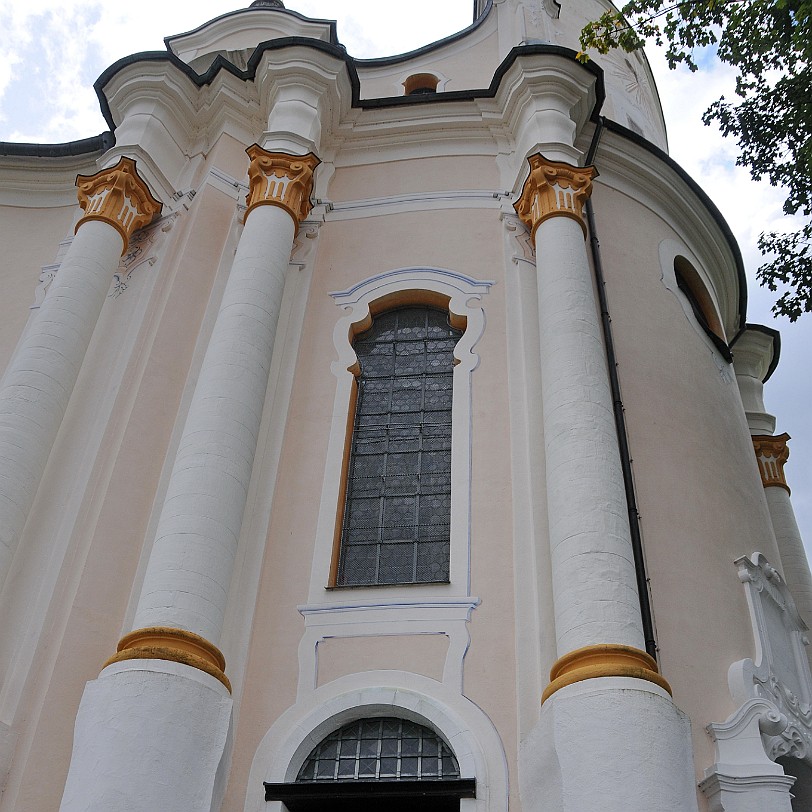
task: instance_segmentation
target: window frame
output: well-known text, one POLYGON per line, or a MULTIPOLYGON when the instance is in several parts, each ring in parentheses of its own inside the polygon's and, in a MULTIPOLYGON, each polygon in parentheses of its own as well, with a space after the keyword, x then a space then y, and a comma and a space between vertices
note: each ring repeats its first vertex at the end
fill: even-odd
POLYGON ((472 350, 484 332, 485 316, 480 302, 494 282, 477 280, 447 269, 419 267, 395 269, 366 279, 347 290, 329 294, 345 314, 337 319, 333 332, 334 349, 338 357, 331 365, 336 387, 316 534, 308 599, 313 605, 324 600, 326 589, 336 593, 361 589, 375 590, 380 600, 398 596, 406 590, 420 589, 425 596, 467 596, 470 589, 470 561, 471 375, 478 365, 479 357, 472 350), (448 310, 453 326, 464 330, 455 348, 452 399, 452 483, 449 582, 364 586, 338 586, 335 582, 345 486, 357 391, 355 374, 358 362, 352 344, 355 335, 368 329, 376 314, 407 305, 425 305, 448 310))
MULTIPOLYGON (((341 574, 342 556, 345 552, 344 545, 346 512, 350 495, 350 482, 354 463, 358 459, 353 453, 353 443, 356 433, 359 402, 360 381, 362 380, 361 363, 357 361, 351 370, 355 378, 348 419, 348 435, 345 447, 345 464, 342 469, 342 486, 336 523, 336 531, 330 575, 330 587, 343 588, 354 588, 404 585, 420 585, 432 583, 447 583, 448 579, 440 579, 420 581, 377 581, 373 583, 354 583, 340 582, 341 574)), ((459 343, 465 331, 467 319, 456 316, 449 311, 447 306, 440 307, 424 302, 419 304, 411 303, 385 308, 379 300, 371 309, 369 326, 364 329, 354 329, 351 342, 355 348, 356 339, 367 334, 374 326, 375 320, 388 314, 411 309, 420 309, 426 312, 431 311, 445 315, 451 328, 457 330, 460 334, 455 344, 459 343)), ((451 387, 452 400, 450 433, 453 433, 453 377, 451 387)), ((446 540, 450 551, 450 508, 449 511, 449 534, 446 540)), ((451 374, 457 364, 452 352, 451 374)), ((449 448, 449 463, 452 456, 449 448)), ((452 488, 449 484, 449 497, 452 488)))

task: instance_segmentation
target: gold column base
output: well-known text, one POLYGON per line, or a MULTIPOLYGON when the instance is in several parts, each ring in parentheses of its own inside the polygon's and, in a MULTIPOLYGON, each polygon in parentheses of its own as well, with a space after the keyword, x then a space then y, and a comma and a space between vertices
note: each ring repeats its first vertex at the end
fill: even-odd
POLYGON ((118 644, 117 653, 105 662, 104 667, 114 663, 134 659, 160 659, 182 663, 204 671, 217 679, 231 692, 231 684, 224 672, 225 666, 225 659, 219 649, 199 635, 180 629, 168 627, 151 627, 133 631, 123 637, 118 644))
POLYGON ((542 704, 558 690, 570 684, 589 679, 615 676, 636 678, 652 682, 672 694, 671 685, 659 674, 656 661, 645 652, 630 646, 618 645, 592 645, 570 652, 559 659, 552 668, 550 674, 551 682, 544 691, 542 697, 542 704))

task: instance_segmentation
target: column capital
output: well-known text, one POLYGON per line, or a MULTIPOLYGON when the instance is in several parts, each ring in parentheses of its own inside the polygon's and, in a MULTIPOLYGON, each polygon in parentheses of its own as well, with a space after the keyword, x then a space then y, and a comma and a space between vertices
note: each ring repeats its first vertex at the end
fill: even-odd
POLYGON ((149 224, 161 210, 162 205, 151 193, 145 182, 139 177, 134 160, 123 156, 116 165, 102 170, 92 175, 77 175, 76 182, 79 203, 85 213, 76 225, 76 231, 88 220, 100 220, 109 224, 119 232, 124 242, 122 253, 126 252, 130 236, 137 230, 149 224))
POLYGON ((594 166, 578 167, 566 163, 548 160, 538 152, 528 158, 531 170, 529 176, 525 182, 520 197, 514 205, 517 214, 528 227, 534 237, 537 229, 544 220, 554 216, 565 216, 576 220, 581 226, 586 238, 586 225, 583 215, 583 204, 591 195, 593 178, 597 176, 597 171, 594 166))
POLYGON ((781 487, 789 493, 790 489, 787 484, 784 473, 784 466, 789 456, 789 449, 786 442, 792 438, 786 433, 777 436, 765 435, 755 435, 751 436, 762 480, 763 487, 781 487))
POLYGON ((297 230, 300 224, 313 208, 310 199, 313 186, 313 174, 321 159, 311 152, 303 156, 298 156, 280 152, 270 152, 255 144, 245 150, 251 160, 248 171, 249 181, 249 192, 246 197, 247 209, 245 216, 246 220, 254 208, 261 205, 274 205, 285 209, 293 219, 297 230))

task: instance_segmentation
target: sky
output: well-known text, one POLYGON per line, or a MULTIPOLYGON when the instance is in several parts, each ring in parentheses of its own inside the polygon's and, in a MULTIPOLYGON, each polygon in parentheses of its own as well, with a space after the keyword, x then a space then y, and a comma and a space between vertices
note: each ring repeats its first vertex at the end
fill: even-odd
MULTIPOLYGON (((0 0, 0 140, 53 143, 88 137, 106 129, 92 85, 104 68, 125 55, 146 50, 164 50, 163 36, 187 32, 213 17, 242 7, 240 0, 199 0, 194 3, 141 0, 137 3, 117 3, 82 0, 0 0)), ((701 123, 701 114, 720 95, 734 96, 732 71, 707 54, 698 73, 668 70, 660 52, 647 49, 667 121, 671 156, 702 186, 723 213, 741 248, 749 281, 748 322, 769 325, 782 331, 782 361, 765 388, 766 408, 778 417, 776 433, 789 432, 791 457, 786 469, 795 510, 808 551, 812 553, 812 482, 809 475, 812 458, 812 423, 809 406, 812 401, 812 386, 807 351, 812 343, 812 313, 791 324, 787 318, 773 318, 770 309, 777 295, 757 285, 754 274, 762 260, 756 246, 758 235, 765 229, 788 227, 781 213, 782 190, 751 181, 747 170, 736 166, 737 144, 701 123)), ((458 31, 472 22, 472 0, 411 0, 403 5, 372 0, 288 0, 287 7, 307 16, 338 20, 338 37, 353 57, 365 58, 402 53, 458 31)))

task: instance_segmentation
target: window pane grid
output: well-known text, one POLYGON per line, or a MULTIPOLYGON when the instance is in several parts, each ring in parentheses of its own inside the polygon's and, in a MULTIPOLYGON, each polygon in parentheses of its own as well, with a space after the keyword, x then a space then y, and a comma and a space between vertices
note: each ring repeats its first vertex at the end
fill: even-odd
POLYGON ((313 750, 302 767, 296 780, 300 783, 363 780, 423 780, 459 778, 459 768, 455 758, 443 740, 429 728, 402 719, 392 718, 379 718, 353 722, 332 733, 313 750))
POLYGON ((348 475, 337 581, 338 585, 445 582, 449 576, 449 550, 451 467, 451 398, 453 386, 453 350, 462 333, 448 325, 447 314, 426 308, 410 308, 379 315, 368 332, 358 337, 354 344, 361 369, 348 475))

